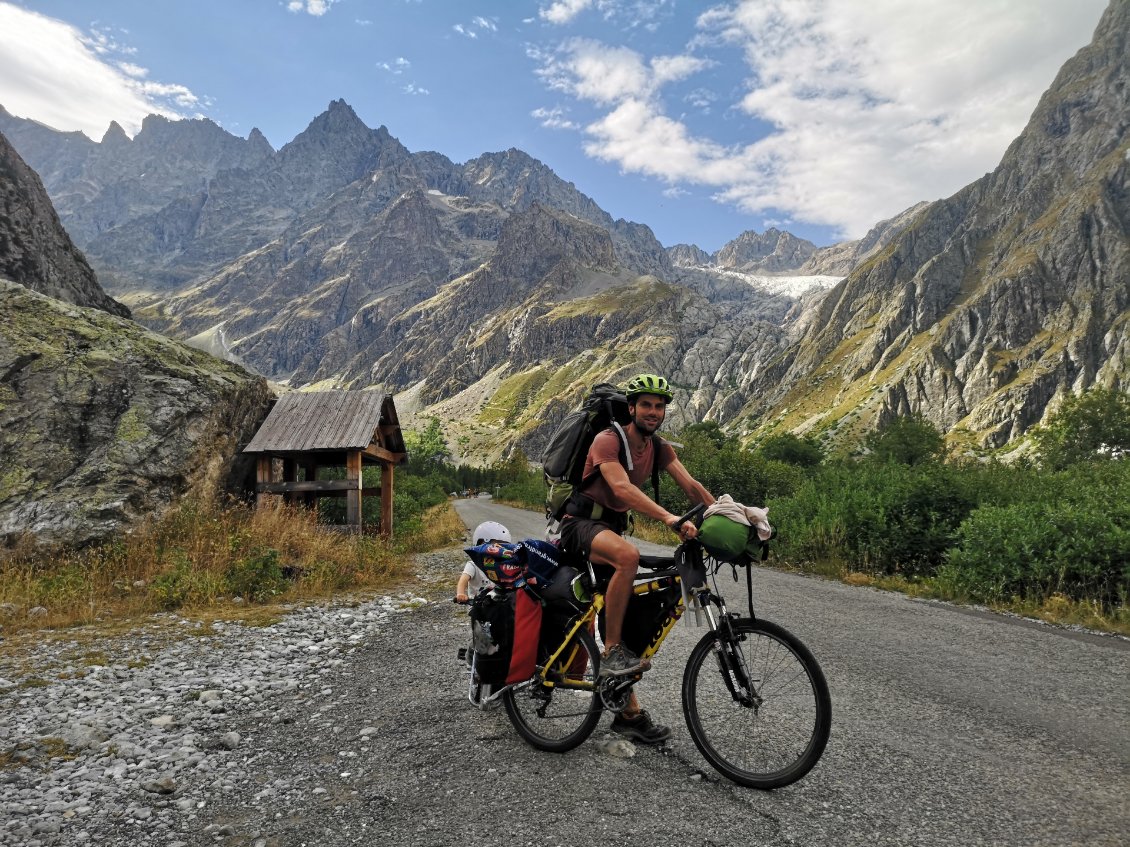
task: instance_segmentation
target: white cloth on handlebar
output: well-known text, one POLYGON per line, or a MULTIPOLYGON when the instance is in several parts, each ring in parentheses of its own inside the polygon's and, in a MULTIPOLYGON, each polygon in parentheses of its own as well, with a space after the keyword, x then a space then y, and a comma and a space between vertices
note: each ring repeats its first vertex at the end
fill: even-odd
POLYGON ((727 493, 716 499, 714 503, 707 508, 703 515, 704 519, 715 514, 719 514, 737 522, 757 529, 759 539, 763 541, 769 540, 772 536, 772 529, 767 519, 768 508, 749 506, 738 503, 727 493))

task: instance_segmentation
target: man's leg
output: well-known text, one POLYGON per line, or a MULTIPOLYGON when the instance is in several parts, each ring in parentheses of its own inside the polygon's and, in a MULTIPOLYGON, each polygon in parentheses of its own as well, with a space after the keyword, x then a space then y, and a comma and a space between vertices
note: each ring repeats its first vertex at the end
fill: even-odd
POLYGON ((639 553, 637 548, 611 529, 602 531, 595 536, 591 545, 590 558, 594 563, 610 565, 616 569, 605 593, 605 649, 620 644, 623 624, 639 562, 639 553))

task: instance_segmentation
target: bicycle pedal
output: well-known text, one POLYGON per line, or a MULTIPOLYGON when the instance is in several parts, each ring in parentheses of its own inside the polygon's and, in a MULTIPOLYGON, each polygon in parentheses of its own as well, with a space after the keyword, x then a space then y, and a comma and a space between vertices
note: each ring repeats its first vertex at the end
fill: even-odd
POLYGON ((457 652, 457 658, 462 661, 466 661, 468 657, 468 648, 464 647, 460 647, 457 652))

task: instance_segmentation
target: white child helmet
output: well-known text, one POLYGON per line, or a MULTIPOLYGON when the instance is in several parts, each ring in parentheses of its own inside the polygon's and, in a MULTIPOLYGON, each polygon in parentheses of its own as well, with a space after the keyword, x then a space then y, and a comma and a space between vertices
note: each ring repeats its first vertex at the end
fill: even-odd
POLYGON ((493 521, 485 521, 477 526, 473 532, 474 545, 478 545, 492 541, 499 541, 507 543, 511 542, 511 535, 508 529, 500 523, 493 521))

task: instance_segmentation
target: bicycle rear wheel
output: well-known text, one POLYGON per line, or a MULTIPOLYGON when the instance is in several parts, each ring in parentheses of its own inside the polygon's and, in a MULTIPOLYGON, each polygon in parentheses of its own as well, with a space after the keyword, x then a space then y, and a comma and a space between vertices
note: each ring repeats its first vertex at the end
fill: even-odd
MULTIPOLYGON (((523 688, 507 690, 502 698, 508 717, 521 737, 532 746, 544 751, 561 753, 573 749, 589 737, 598 724, 602 709, 597 686, 600 656, 594 639, 587 631, 579 630, 559 659, 546 673, 546 684, 536 683, 523 688)), ((539 675, 549 652, 539 647, 539 675)))
POLYGON ((694 743, 711 765, 730 780, 749 787, 771 789, 791 784, 808 773, 821 757, 830 733, 831 705, 827 682, 814 656, 795 636, 776 624, 763 620, 733 619, 721 623, 719 631, 707 633, 693 649, 684 672, 682 694, 684 714, 694 743))

